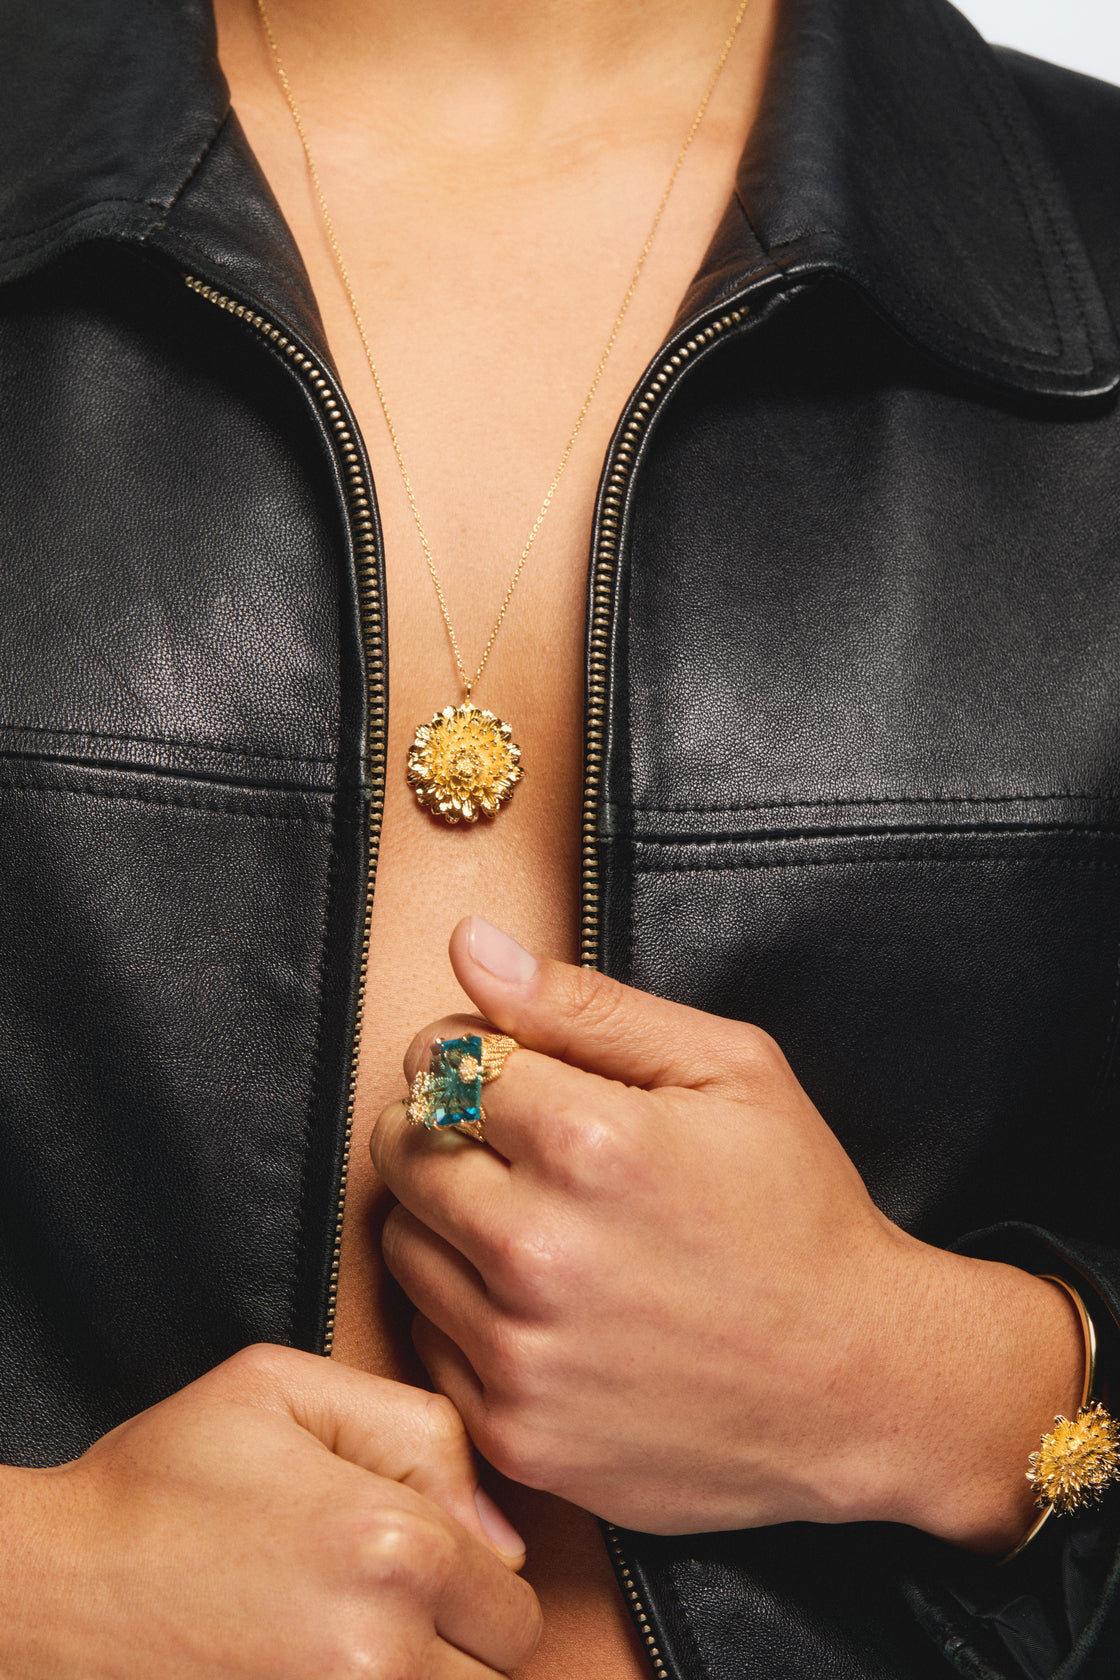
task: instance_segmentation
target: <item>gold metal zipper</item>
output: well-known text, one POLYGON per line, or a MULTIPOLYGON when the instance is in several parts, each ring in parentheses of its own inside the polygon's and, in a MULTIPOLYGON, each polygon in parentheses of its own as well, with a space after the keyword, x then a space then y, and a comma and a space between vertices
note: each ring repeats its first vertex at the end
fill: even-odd
MULTIPOLYGON (((369 951, 372 907, 385 788, 387 709, 388 699, 372 491, 335 384, 295 339, 247 304, 190 275, 183 276, 188 287, 209 302, 244 321, 294 364, 327 420, 343 463, 357 578, 361 631, 366 659, 370 791, 360 970, 350 1061, 342 1173, 339 1185, 323 1354, 332 1353, 342 1235, 369 951)), ((583 966, 598 967, 601 935, 601 889, 598 850, 599 807, 602 791, 610 635, 625 498, 643 436, 663 395, 687 362, 725 332, 741 324, 750 311, 745 304, 705 323, 669 351, 634 403, 607 472, 592 563, 582 839, 580 961, 583 966)), ((671 1680, 615 1527, 604 1525, 624 1595, 657 1680, 671 1680)))
POLYGON ((353 1036, 351 1045, 342 1169, 339 1185, 324 1337, 322 1352, 328 1356, 332 1351, 336 1313, 341 1245, 369 952, 372 908, 384 798, 386 765, 387 691, 382 608, 378 578, 378 553, 371 486, 337 385, 294 337, 248 305, 191 275, 183 275, 187 286, 207 301, 242 320, 294 364, 331 430, 343 471, 351 536, 354 548, 360 627, 366 662, 367 706, 367 746, 370 786, 367 814, 367 843, 360 966, 353 1036))
POLYGON ((672 1671, 667 1668, 646 1613, 646 1609, 640 1593, 635 1586, 633 1576, 623 1552, 617 1529, 612 1525, 606 1525, 607 1540, 614 1559, 624 1598, 637 1628, 657 1680, 672 1680, 672 1671))
MULTIPOLYGON (((640 446, 658 404, 685 364, 730 329, 739 326, 750 312, 745 303, 697 328, 667 353, 633 405, 607 470, 591 573, 582 842, 580 963, 586 967, 598 968, 601 954, 601 887, 599 861, 599 809, 602 796, 610 637, 625 500, 640 446)), ((626 1602, 657 1680, 673 1680, 673 1672, 666 1665, 614 1524, 603 1525, 626 1602)))
POLYGON ((580 965, 594 968, 599 965, 601 938, 601 888, 599 858, 599 820, 602 791, 611 621, 613 615, 621 529, 626 496, 643 436, 662 397, 685 364, 728 330, 741 324, 750 311, 744 304, 696 328, 685 329, 691 335, 671 348, 634 403, 608 466, 591 569, 585 735, 585 762, 582 825, 580 965))

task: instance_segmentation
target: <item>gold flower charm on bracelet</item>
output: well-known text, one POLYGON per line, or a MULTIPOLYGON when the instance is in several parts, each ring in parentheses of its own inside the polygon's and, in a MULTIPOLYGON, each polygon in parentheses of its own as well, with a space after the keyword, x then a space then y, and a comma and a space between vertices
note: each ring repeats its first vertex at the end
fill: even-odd
POLYGON ((468 700, 458 707, 447 706, 418 730, 408 755, 407 777, 420 804, 449 823, 476 822, 480 814, 493 818, 523 775, 519 747, 512 742, 510 726, 489 711, 477 708, 468 700))
POLYGON ((1073 1420, 1058 1416, 1053 1431, 1043 1438, 1039 1450, 1030 1456, 1028 1477, 1040 1505, 1052 1505, 1059 1515, 1078 1512, 1095 1503, 1106 1486, 1120 1478, 1120 1425, 1098 1402, 1090 1406, 1083 1406, 1073 1420))

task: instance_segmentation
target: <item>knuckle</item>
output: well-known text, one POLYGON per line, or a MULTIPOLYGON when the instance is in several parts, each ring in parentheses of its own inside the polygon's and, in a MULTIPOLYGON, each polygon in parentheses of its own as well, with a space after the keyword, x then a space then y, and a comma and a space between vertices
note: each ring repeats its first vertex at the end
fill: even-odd
POLYGON ((390 1211, 385 1220, 381 1236, 382 1255, 390 1271, 396 1277, 405 1259, 407 1223, 407 1217, 399 1202, 390 1211))
POLYGON ((564 1238, 542 1218, 539 1222, 505 1231, 495 1240, 491 1254, 490 1277, 502 1297, 529 1311, 545 1313, 566 1295, 572 1259, 564 1238))
POLYGON ((392 1177, 394 1161, 399 1153, 402 1138, 404 1134, 403 1105, 398 1102, 390 1105, 380 1113, 372 1129, 369 1141, 369 1152, 372 1163, 379 1174, 384 1178, 392 1177))
POLYGON ((626 990, 619 983, 592 970, 578 969, 572 973, 572 1012, 575 1018, 573 1032, 580 1035, 591 1032, 600 1037, 622 1036, 628 1015, 626 990))
POLYGON ((312 1672, 328 1675, 334 1680, 418 1680, 423 1672, 416 1639, 407 1632, 386 1624, 382 1616, 376 1629, 370 1629, 368 1618, 355 1617, 353 1627, 335 1628, 316 1650, 312 1672))
POLYGON ((738 1059, 746 1072, 756 1078, 768 1078, 783 1072, 787 1068, 786 1058, 776 1040, 763 1029, 749 1023, 744 1023, 739 1034, 738 1059))
POLYGON ((344 1629, 334 1628, 319 1643, 317 1655, 323 1670, 335 1680, 390 1680, 390 1676, 400 1675, 402 1680, 406 1671, 402 1668, 386 1667, 384 1660, 385 1653, 377 1651, 370 1640, 358 1629, 350 1633, 344 1629))
POLYGON ((425 1399, 424 1422, 428 1437, 433 1447, 446 1453, 457 1452, 466 1448, 467 1436, 460 1414, 452 1402, 441 1394, 432 1394, 425 1399))
POLYGON ((246 1374, 265 1373, 271 1372, 277 1364, 276 1356, 281 1350, 271 1344, 260 1342, 246 1346, 234 1353, 226 1362, 226 1367, 246 1374))
POLYGON ((503 1405, 522 1404, 538 1390, 539 1352, 525 1325, 511 1322, 500 1314, 494 1314, 481 1336, 483 1375, 488 1394, 503 1405))
POLYGON ((252 1390, 271 1388, 291 1374, 293 1364, 302 1358, 291 1349, 261 1341, 242 1348, 228 1358, 219 1369, 227 1377, 231 1379, 236 1387, 252 1390))
POLYGON ((576 1006, 585 1026, 597 1028, 618 1028, 630 1013, 626 991, 617 981, 588 968, 578 968, 576 972, 576 1006))
POLYGON ((635 1145, 636 1135, 630 1121, 627 1103, 614 1105, 609 1119, 594 1111, 564 1107, 550 1120, 548 1172, 554 1185, 586 1201, 599 1202, 611 1200, 628 1190, 635 1168, 641 1166, 641 1156, 636 1157, 635 1145))
POLYGON ((598 1185, 610 1180, 624 1162, 626 1153, 623 1136, 618 1123, 609 1124, 598 1115, 584 1112, 577 1117, 569 1115, 567 1124, 560 1129, 570 1164, 577 1169, 582 1177, 598 1185))
POLYGON ((493 1407, 482 1428, 485 1435, 483 1450, 486 1458, 503 1475, 519 1484, 540 1490, 549 1488, 555 1483, 557 1466, 548 1433, 530 1419, 520 1407, 493 1407))
POLYGON ((430 1514, 398 1507, 367 1511, 355 1524, 347 1545, 354 1571, 368 1589, 428 1596, 434 1584, 449 1577, 456 1564, 457 1546, 448 1522, 439 1520, 434 1507, 430 1514))

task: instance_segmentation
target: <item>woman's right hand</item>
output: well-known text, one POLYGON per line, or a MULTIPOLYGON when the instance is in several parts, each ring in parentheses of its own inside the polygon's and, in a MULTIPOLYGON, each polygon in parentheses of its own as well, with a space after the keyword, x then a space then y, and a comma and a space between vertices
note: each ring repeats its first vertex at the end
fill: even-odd
POLYGON ((356 1680, 491 1680, 529 1658, 540 1631, 540 1610, 531 1588, 514 1573, 524 1559, 519 1540, 484 1494, 476 1504, 477 1477, 469 1444, 453 1407, 442 1398, 281 1347, 259 1346, 239 1353, 188 1387, 109 1433, 78 1460, 54 1469, 0 1471, 5 1556, 0 1561, 0 1676, 7 1680, 356 1680))

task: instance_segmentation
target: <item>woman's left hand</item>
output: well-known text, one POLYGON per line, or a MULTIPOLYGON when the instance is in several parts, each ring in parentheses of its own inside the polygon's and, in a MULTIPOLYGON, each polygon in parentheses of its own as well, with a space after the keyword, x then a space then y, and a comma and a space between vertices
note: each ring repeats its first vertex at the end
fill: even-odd
MULTIPOLYGON (((457 927, 449 948, 456 976, 489 1023, 520 1041, 499 1079, 484 1086, 487 1146, 409 1126, 401 1102, 383 1112, 370 1143, 375 1165, 399 1201, 384 1230, 385 1260, 419 1310, 415 1341, 437 1387, 453 1401, 480 1451, 508 1477, 549 1490, 623 1525, 668 1534, 791 1521, 899 1520, 981 1548, 1011 1544, 1030 1519, 1024 1474, 1027 1454, 1078 1383, 1078 1335, 1063 1293, 1017 1270, 942 1253, 905 1234, 874 1206, 857 1171, 766 1032, 636 992, 597 973, 534 957, 475 917, 457 927), (1000 1416, 987 1424, 976 1417, 988 1393, 1001 1395, 1000 1416)), ((405 1074, 427 1067, 430 1041, 480 1029, 461 1016, 429 1026, 410 1046, 405 1074)))

